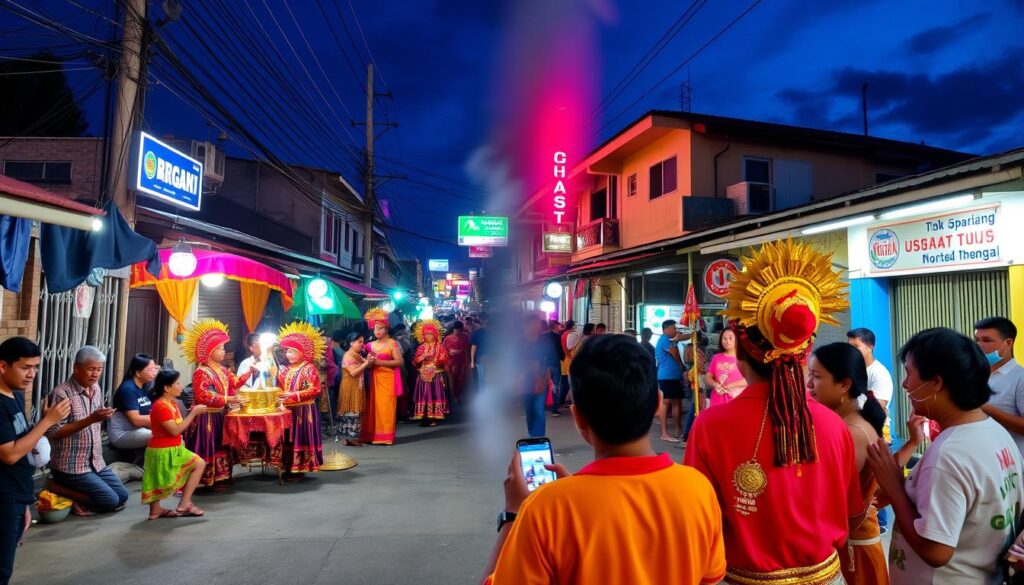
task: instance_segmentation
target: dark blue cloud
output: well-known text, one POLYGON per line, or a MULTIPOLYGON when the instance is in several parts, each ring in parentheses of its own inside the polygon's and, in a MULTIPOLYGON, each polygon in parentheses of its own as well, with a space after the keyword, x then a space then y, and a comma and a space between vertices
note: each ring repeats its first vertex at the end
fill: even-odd
POLYGON ((972 16, 963 21, 949 25, 936 27, 921 32, 911 37, 907 42, 907 50, 914 54, 930 54, 949 46, 972 31, 972 27, 986 23, 992 15, 988 13, 981 13, 972 16))

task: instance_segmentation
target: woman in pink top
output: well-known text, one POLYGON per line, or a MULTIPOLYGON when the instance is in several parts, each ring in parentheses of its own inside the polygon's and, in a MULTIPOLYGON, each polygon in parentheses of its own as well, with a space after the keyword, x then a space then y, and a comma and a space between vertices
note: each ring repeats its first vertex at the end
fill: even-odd
POLYGON ((708 367, 708 371, 705 377, 706 382, 713 391, 710 398, 710 407, 727 403, 740 394, 746 388, 747 383, 737 367, 736 348, 736 337, 734 331, 726 329, 721 335, 720 342, 723 351, 713 357, 708 367))

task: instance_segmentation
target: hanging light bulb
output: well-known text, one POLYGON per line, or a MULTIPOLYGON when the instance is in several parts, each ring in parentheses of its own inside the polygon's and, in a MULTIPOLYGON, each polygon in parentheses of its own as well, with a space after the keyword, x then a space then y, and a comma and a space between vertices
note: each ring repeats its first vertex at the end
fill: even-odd
POLYGON ((318 277, 310 280, 307 286, 307 289, 309 297, 315 300, 327 296, 329 288, 327 282, 323 279, 318 277))
POLYGON ((191 247, 182 238, 172 249, 168 262, 168 268, 171 274, 180 278, 185 278, 191 276, 197 268, 197 259, 193 252, 191 247))

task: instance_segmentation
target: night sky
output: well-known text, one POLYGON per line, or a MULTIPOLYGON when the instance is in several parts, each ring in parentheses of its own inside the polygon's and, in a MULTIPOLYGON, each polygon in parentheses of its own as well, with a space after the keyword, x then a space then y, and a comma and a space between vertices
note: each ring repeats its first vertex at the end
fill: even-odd
MULTIPOLYGON (((455 241, 455 216, 508 204, 511 193, 493 194, 504 174, 479 163, 480 153, 500 145, 531 120, 511 120, 509 101, 517 98, 512 70, 528 71, 544 59, 523 46, 541 46, 552 37, 592 42, 595 104, 601 101, 686 10, 692 18, 579 136, 588 150, 648 110, 680 108, 680 82, 690 79, 692 111, 861 133, 861 83, 868 83, 870 134, 986 155, 1024 145, 1024 0, 887 2, 880 0, 814 2, 763 0, 695 58, 691 55, 753 4, 746 0, 681 2, 590 0, 565 3, 558 16, 552 16, 551 0, 505 3, 462 0, 366 1, 305 0, 284 5, 282 0, 207 0, 185 3, 181 19, 159 30, 182 63, 283 161, 337 169, 361 188, 354 158, 363 144, 363 128, 348 125, 365 115, 365 65, 371 53, 380 73, 375 82, 377 91, 391 91, 393 98, 378 98, 376 120, 399 123, 378 141, 379 173, 409 176, 386 181, 378 191, 395 226, 432 239, 396 232, 393 239, 403 254, 465 260, 465 250, 433 240, 455 241), (522 37, 523 25, 535 18, 537 39, 522 37), (287 93, 273 88, 281 78, 295 81, 287 93), (259 58, 250 53, 254 45, 264 52, 259 58), (274 62, 273 75, 262 63, 274 62)), ((218 133, 195 110, 158 82, 149 88, 145 125, 155 133, 215 139, 218 133)), ((0 2, 8 10, 16 4, 103 40, 113 37, 113 8, 100 0, 0 2)), ((0 56, 28 56, 33 47, 54 46, 74 63, 83 63, 80 44, 0 11, 0 56)), ((102 90, 86 99, 92 134, 102 130, 102 90)), ((68 72, 71 85, 82 94, 99 78, 95 69, 68 72)), ((159 55, 150 72, 163 83, 175 75, 159 55)), ((247 155, 232 128, 229 153, 247 155)), ((153 21, 164 14, 158 2, 149 2, 153 21)))

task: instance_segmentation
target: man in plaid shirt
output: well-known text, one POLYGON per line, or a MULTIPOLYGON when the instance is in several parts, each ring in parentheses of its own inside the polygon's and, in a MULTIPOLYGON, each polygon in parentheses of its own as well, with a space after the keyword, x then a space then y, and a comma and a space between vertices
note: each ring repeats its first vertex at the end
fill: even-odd
POLYGON ((70 401, 71 411, 67 417, 49 428, 46 433, 52 444, 51 460, 49 465, 54 480, 47 487, 52 491, 73 500, 75 504, 74 512, 78 515, 90 515, 94 512, 109 512, 122 509, 128 497, 128 492, 116 475, 106 464, 102 454, 101 423, 113 415, 114 409, 105 407, 103 393, 98 384, 107 357, 95 346, 83 346, 76 354, 72 377, 54 389, 50 396, 51 404, 66 399, 70 401))

